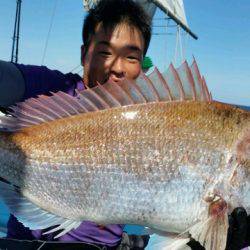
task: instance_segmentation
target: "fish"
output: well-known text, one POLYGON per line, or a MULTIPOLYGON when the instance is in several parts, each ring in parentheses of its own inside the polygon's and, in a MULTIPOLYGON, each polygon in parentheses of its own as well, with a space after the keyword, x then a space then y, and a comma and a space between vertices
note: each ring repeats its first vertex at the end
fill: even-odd
POLYGON ((106 83, 78 92, 76 98, 61 92, 53 93, 49 96, 42 95, 12 106, 8 116, 0 117, 0 195, 10 210, 24 225, 34 229, 42 229, 58 225, 46 233, 61 231, 56 238, 77 227, 85 220, 92 221, 102 225, 109 224, 134 224, 144 226, 168 239, 173 234, 176 238, 169 244, 165 244, 161 249, 174 249, 187 243, 191 237, 198 241, 207 249, 224 250, 226 245, 228 222, 228 215, 235 207, 242 206, 250 214, 250 113, 234 106, 213 100, 205 80, 201 75, 195 60, 190 67, 186 61, 177 69, 171 64, 163 74, 156 68, 148 75, 143 74, 135 81, 126 80, 121 83, 106 83))

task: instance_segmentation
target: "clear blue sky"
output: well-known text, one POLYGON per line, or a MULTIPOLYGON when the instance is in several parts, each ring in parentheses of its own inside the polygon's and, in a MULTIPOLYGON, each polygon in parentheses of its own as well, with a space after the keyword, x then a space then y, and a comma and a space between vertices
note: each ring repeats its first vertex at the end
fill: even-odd
MULTIPOLYGON (((196 41, 183 35, 183 42, 185 57, 191 64, 193 54, 196 58, 201 72, 205 77, 209 87, 215 99, 250 106, 250 0, 205 0, 201 1, 195 0, 184 0, 187 18, 189 26, 200 38, 196 41)), ((81 29, 85 12, 83 11, 82 0, 22 0, 22 10, 20 47, 19 62, 26 64, 41 64, 44 51, 45 43, 49 28, 52 13, 56 2, 57 3, 54 20, 48 45, 44 64, 53 69, 58 69, 64 72, 68 72, 80 64, 81 29)), ((16 0, 0 0, 0 59, 6 60, 10 60, 15 11, 16 4, 16 0)), ((154 63, 162 70, 168 66, 169 62, 174 60, 175 48, 175 35, 154 35, 152 39, 148 54, 152 58, 154 63)), ((164 15, 158 10, 154 24, 157 25, 166 24, 166 22, 156 19, 164 15)), ((154 28, 154 33, 160 33, 165 32, 164 28, 154 28)), ((167 32, 175 33, 175 29, 171 28, 167 32)), ((180 61, 180 55, 176 62, 177 66, 180 61)), ((77 72, 82 69, 79 67, 73 72, 77 72)))

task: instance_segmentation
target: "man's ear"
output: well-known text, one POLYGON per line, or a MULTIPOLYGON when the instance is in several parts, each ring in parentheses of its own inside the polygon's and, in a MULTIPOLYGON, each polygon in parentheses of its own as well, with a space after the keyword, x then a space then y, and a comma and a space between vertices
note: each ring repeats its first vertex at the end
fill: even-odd
POLYGON ((81 45, 81 65, 83 66, 85 62, 85 59, 86 49, 84 45, 85 44, 81 45))

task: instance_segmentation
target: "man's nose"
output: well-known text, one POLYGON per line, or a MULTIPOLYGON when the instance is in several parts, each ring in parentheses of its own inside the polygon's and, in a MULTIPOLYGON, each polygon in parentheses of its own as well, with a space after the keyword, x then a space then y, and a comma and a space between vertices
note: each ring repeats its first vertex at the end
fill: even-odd
POLYGON ((125 71, 124 64, 122 58, 116 58, 113 62, 111 66, 111 73, 113 73, 118 77, 124 77, 125 75, 125 71))

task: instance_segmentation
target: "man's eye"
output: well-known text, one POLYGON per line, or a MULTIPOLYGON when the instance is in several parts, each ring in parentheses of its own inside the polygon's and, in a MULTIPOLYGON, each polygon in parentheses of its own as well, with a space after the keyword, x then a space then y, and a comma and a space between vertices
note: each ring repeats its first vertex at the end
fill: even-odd
POLYGON ((111 54, 111 52, 107 51, 100 51, 99 54, 103 56, 110 56, 111 54))
POLYGON ((126 58, 132 61, 139 61, 139 58, 135 56, 129 56, 126 58))

